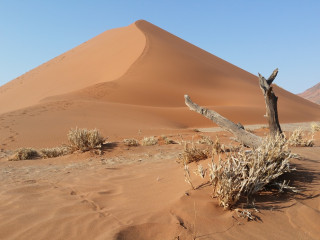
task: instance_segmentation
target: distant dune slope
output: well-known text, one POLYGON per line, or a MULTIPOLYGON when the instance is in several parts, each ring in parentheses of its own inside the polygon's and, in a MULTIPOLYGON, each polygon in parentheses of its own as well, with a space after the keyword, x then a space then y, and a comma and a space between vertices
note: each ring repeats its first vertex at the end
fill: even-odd
POLYGON ((123 75, 137 58, 141 55, 145 47, 145 37, 134 23, 127 27, 119 28, 110 30, 103 33, 65 53, 45 63, 8 83, 0 88, 0 113, 6 112, 30 106, 36 104, 41 100, 54 95, 62 94, 85 88, 98 83, 111 81, 116 79, 123 75))
POLYGON ((319 83, 303 92, 303 93, 298 94, 299 96, 304 98, 315 103, 320 104, 320 81, 319 83))
MULTIPOLYGON (((146 21, 140 20, 129 26, 107 31, 98 36, 25 74, 0 88, 0 143, 4 147, 32 144, 37 146, 57 144, 65 138, 66 131, 71 127, 98 127, 105 135, 122 136, 144 130, 175 129, 193 127, 205 127, 212 126, 211 122, 185 108, 183 95, 188 94, 197 103, 214 109, 234 121, 245 123, 264 123, 265 105, 257 77, 191 44, 146 21)), ((275 91, 279 99, 279 114, 280 122, 294 122, 320 120, 320 106, 275 86, 275 91)))

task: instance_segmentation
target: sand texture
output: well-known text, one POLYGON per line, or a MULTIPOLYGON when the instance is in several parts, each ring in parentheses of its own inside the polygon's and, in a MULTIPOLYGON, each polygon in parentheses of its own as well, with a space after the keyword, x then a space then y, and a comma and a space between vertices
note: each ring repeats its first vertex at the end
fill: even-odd
MULTIPOLYGON (((301 190, 300 194, 283 194, 276 192, 265 192, 256 196, 256 221, 248 221, 233 211, 225 211, 212 196, 212 186, 205 185, 194 191, 185 180, 183 166, 178 160, 185 147, 184 143, 198 140, 204 135, 214 140, 218 136, 223 144, 237 144, 230 133, 215 129, 213 123, 188 109, 184 103, 184 94, 188 94, 196 103, 215 110, 232 121, 255 125, 247 128, 262 137, 269 131, 260 124, 266 124, 264 99, 258 84, 258 77, 247 72, 183 40, 144 20, 140 20, 128 26, 107 31, 13 80, 0 88, 0 239, 12 240, 69 239, 160 240, 231 239, 320 239, 320 132, 315 133, 315 146, 311 148, 291 148, 302 157, 291 161, 297 170, 289 176, 292 185, 301 190), (67 132, 74 127, 87 128, 98 128, 107 139, 102 148, 102 152, 78 152, 54 158, 16 161, 7 161, 16 149, 22 147, 42 148, 60 146, 67 143, 67 132), (125 138, 135 138, 141 141, 146 136, 155 136, 159 141, 157 145, 130 147, 121 142, 125 138), (165 145, 163 134, 177 143, 165 145)), ((275 85, 274 90, 278 98, 280 123, 296 123, 285 125, 284 131, 291 131, 300 125, 305 133, 310 133, 310 122, 320 120, 320 106, 293 94, 275 85)), ((193 163, 190 167, 192 181, 196 185, 201 184, 201 179, 193 174, 197 166, 193 163)))
MULTIPOLYGON (((11 162, 4 159, 0 161, 1 170, 0 175, 1 186, 0 191, 0 239, 121 239, 139 240, 160 239, 239 239, 319 239, 320 203, 320 134, 316 138, 316 146, 312 148, 293 148, 292 151, 301 155, 301 160, 292 160, 297 170, 290 177, 292 184, 302 190, 300 194, 285 194, 268 192, 256 196, 257 221, 248 221, 240 217, 233 211, 225 211, 218 204, 217 199, 211 197, 213 187, 207 186, 194 191, 184 180, 183 166, 176 162, 178 155, 184 149, 183 144, 130 147, 125 146, 120 142, 111 144, 105 148, 105 153, 101 156, 90 153, 74 154, 59 158, 11 162)), ((222 142, 227 142, 231 135, 225 132, 211 133, 212 140, 218 135, 222 142)), ((182 135, 183 139, 198 139, 199 133, 188 132, 182 135)), ((196 168, 195 164, 189 166, 195 186, 200 179, 192 173, 196 168)), ((181 136, 175 134, 168 136, 178 142, 181 136)))

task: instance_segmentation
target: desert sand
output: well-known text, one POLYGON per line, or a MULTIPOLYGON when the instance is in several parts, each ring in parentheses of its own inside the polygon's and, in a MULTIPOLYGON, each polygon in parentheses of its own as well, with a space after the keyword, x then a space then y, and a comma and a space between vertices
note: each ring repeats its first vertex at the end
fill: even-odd
MULTIPOLYGON (((265 105, 257 77, 181 39, 146 21, 140 20, 127 27, 109 30, 15 79, 0 88, 0 239, 181 239, 320 239, 320 173, 320 133, 315 134, 315 146, 311 148, 292 148, 293 152, 301 155, 301 159, 294 159, 293 163, 297 169, 290 178, 293 185, 302 190, 300 194, 267 193, 257 196, 256 203, 258 220, 249 222, 232 211, 224 211, 218 204, 217 199, 211 197, 212 188, 208 186, 192 191, 184 179, 183 166, 176 161, 185 146, 177 144, 167 145, 161 143, 154 146, 127 147, 121 142, 125 138, 138 138, 154 135, 158 137, 165 135, 177 141, 196 138, 202 135, 220 138, 222 142, 230 142, 231 134, 221 131, 194 132, 194 128, 203 129, 215 126, 212 122, 191 111, 185 106, 183 95, 188 94, 196 103, 213 109, 231 120, 245 124, 265 124, 265 105), (59 146, 67 141, 67 132, 76 126, 86 128, 98 128, 108 139, 101 156, 90 152, 72 154, 58 158, 20 161, 8 161, 8 156, 18 147, 32 147, 37 148, 59 146)), ((320 120, 320 107, 275 85, 274 90, 278 97, 280 123, 300 123, 320 120)), ((263 137, 268 131, 259 127, 253 131, 263 137)))
MULTIPOLYGON (((90 153, 75 154, 49 159, 10 162, 5 159, 1 160, 0 217, 0 239, 135 239, 200 239, 319 239, 320 203, 320 135, 316 134, 316 147, 308 148, 292 148, 293 152, 300 154, 302 159, 292 161, 297 170, 290 177, 292 185, 302 190, 300 194, 277 193, 267 192, 256 197, 257 221, 248 221, 238 216, 236 212, 223 210, 218 204, 217 199, 211 197, 213 187, 209 186, 194 190, 185 182, 183 166, 175 161, 185 146, 179 144, 150 146, 128 147, 119 142, 112 144, 105 148, 105 153, 101 156, 90 153)), ((205 134, 213 139, 218 135, 222 142, 227 142, 231 135, 225 132, 211 133, 198 133, 191 132, 181 135, 185 139, 205 134)), ((192 175, 193 184, 198 184, 199 177, 192 175)), ((168 135, 172 139, 179 140, 179 135, 168 135)), ((191 173, 196 169, 196 165, 190 165, 191 173)), ((261 129, 254 132, 261 135, 261 129)))

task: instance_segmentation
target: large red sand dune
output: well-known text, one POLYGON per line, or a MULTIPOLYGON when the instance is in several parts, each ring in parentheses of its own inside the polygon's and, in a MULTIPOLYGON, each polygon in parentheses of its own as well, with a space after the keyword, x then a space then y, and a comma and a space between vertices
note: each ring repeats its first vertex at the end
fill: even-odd
MULTIPOLYGON (((257 77, 141 19, 127 27, 109 30, 15 79, 0 88, 0 142, 3 148, 14 148, 20 146, 51 146, 60 144, 65 140, 67 131, 72 127, 99 128, 105 136, 124 136, 136 133, 140 130, 150 132, 162 129, 180 129, 194 127, 208 127, 214 124, 186 108, 183 95, 188 93, 197 104, 208 106, 236 122, 249 123, 264 123, 265 104, 258 82, 257 77)), ((275 91, 279 98, 280 122, 292 122, 320 120, 320 106, 303 99, 276 86, 275 91)))

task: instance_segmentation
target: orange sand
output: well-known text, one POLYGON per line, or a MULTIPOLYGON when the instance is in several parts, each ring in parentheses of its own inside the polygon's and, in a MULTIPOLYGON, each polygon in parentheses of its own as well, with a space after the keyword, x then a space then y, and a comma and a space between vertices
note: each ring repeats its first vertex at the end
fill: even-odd
MULTIPOLYGON (((0 202, 0 239, 114 239, 118 240, 127 239, 131 240, 170 239, 191 240, 195 236, 199 239, 244 239, 248 240, 261 239, 319 239, 320 233, 319 225, 320 217, 320 134, 316 134, 316 148, 294 148, 293 152, 301 154, 302 159, 293 161, 298 171, 291 175, 291 184, 302 190, 301 194, 289 194, 267 193, 256 196, 256 206, 260 212, 256 214, 260 220, 253 222, 248 222, 232 211, 224 211, 216 199, 211 198, 212 189, 210 186, 194 190, 184 181, 182 164, 176 163, 177 155, 184 149, 183 145, 159 145, 147 147, 127 147, 120 143, 115 144, 106 149, 104 155, 100 156, 89 153, 77 154, 51 159, 11 162, 0 160, 1 173, 0 202)), ((198 185, 200 178, 194 175, 195 165, 189 165, 193 184, 198 185)), ((222 142, 226 141, 230 135, 222 131, 218 134, 222 142)), ((183 139, 190 139, 195 133, 183 135, 183 139)), ((171 139, 179 140, 179 136, 175 135, 171 139)), ((214 133, 211 137, 216 138, 214 133)))
MULTIPOLYGON (((191 129, 215 126, 209 121, 185 107, 183 95, 188 94, 197 103, 213 109, 234 121, 245 124, 264 123, 265 105, 257 77, 145 21, 140 20, 127 27, 107 31, 19 77, 0 88, 0 239, 130 239, 135 240, 154 239, 260 239, 319 239, 320 205, 320 135, 316 134, 316 148, 294 148, 294 152, 301 154, 302 160, 293 160, 298 170, 292 177, 292 183, 303 191, 300 195, 265 194, 256 198, 260 221, 248 222, 230 211, 223 211, 216 199, 210 198, 211 188, 206 187, 193 192, 184 180, 182 165, 175 163, 179 153, 183 150, 183 145, 159 145, 148 147, 127 147, 120 141, 124 138, 134 137, 140 139, 144 136, 165 134, 176 140, 183 138, 191 139, 196 133, 191 129), (8 151, 21 147, 43 147, 58 146, 65 142, 68 129, 76 127, 97 128, 113 143, 107 146, 101 156, 90 153, 78 153, 52 159, 11 162, 7 161, 8 151)), ((320 106, 275 86, 275 91, 279 99, 279 112, 280 122, 320 121, 320 106)), ((222 132, 210 134, 214 140, 217 133, 223 142, 229 140, 230 134, 222 132)))

